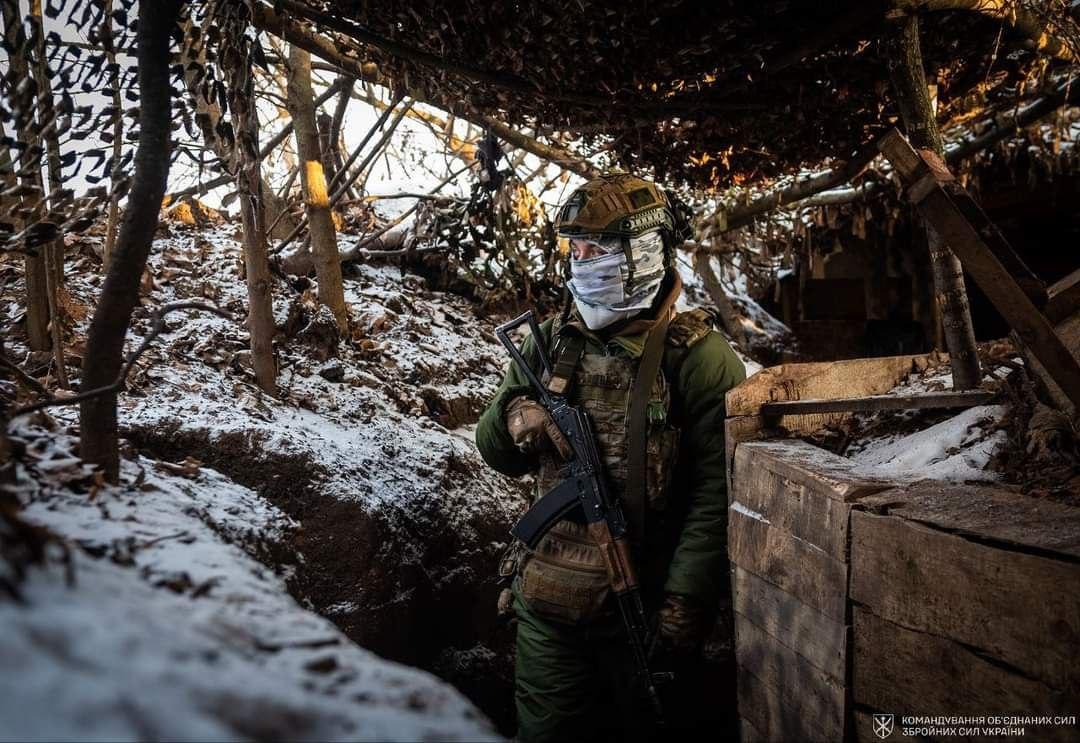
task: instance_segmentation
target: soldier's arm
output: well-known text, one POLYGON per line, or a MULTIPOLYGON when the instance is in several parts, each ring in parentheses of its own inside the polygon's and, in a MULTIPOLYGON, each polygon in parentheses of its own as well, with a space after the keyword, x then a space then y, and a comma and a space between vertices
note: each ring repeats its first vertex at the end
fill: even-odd
POLYGON ((683 482, 688 490, 688 513, 669 569, 665 587, 666 592, 686 596, 706 607, 716 606, 727 560, 726 549, 727 506, 725 448, 724 443, 725 393, 745 378, 745 367, 721 335, 714 331, 690 348, 678 371, 678 389, 681 399, 684 425, 680 443, 680 464, 686 468, 683 482))
MULTIPOLYGON (((516 397, 523 395, 530 396, 531 388, 521 371, 511 362, 495 395, 479 419, 475 437, 477 446, 485 462, 494 469, 508 476, 520 476, 535 470, 538 465, 537 456, 523 453, 515 445, 507 429, 505 415, 507 405, 516 397)), ((522 344, 522 353, 532 369, 539 372, 540 364, 534 340, 531 336, 522 344)), ((552 320, 547 320, 539 326, 546 344, 551 332, 552 320)))

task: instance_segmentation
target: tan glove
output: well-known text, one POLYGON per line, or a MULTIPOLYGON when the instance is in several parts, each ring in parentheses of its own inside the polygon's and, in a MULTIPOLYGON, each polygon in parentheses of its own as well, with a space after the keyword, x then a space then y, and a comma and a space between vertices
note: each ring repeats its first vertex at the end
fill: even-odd
POLYGON ((700 649, 712 628, 714 618, 712 612, 684 596, 676 594, 667 594, 663 605, 659 612, 659 632, 661 644, 678 653, 694 653, 700 649))
POLYGON ((540 404, 526 397, 517 397, 507 406, 506 421, 508 430, 516 446, 525 453, 539 453, 546 450, 555 451, 565 460, 571 459, 573 454, 569 443, 544 409, 540 404))

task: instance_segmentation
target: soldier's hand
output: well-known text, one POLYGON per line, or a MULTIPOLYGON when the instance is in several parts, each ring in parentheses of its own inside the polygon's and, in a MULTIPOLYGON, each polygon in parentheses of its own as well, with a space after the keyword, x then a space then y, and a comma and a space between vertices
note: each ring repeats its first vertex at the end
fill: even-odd
POLYGON ((572 458, 572 450, 568 442, 544 408, 538 403, 526 397, 517 397, 507 406, 506 417, 507 428, 516 446, 525 453, 537 453, 548 450, 557 452, 565 461, 572 458))
POLYGON ((713 612, 684 596, 677 594, 667 594, 663 605, 659 612, 659 644, 667 650, 677 655, 691 655, 699 651, 712 628, 714 617, 713 612))

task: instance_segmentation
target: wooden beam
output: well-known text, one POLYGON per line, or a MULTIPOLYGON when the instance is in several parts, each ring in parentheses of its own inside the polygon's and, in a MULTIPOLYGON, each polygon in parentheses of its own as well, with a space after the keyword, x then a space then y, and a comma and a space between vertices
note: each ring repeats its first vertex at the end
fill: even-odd
POLYGON ((933 224, 998 311, 1016 332, 1075 406, 1080 409, 1080 366, 1046 318, 1014 279, 990 244, 1009 246, 1004 237, 970 196, 952 177, 946 165, 933 153, 926 151, 916 152, 902 135, 894 129, 880 140, 879 147, 893 165, 901 180, 909 190, 909 197, 929 222, 933 224))
POLYGON ((971 407, 986 404, 994 398, 995 393, 984 390, 968 390, 949 392, 936 392, 906 395, 879 395, 863 397, 834 399, 814 399, 766 403, 761 406, 761 415, 770 416, 839 412, 866 412, 886 410, 906 410, 971 407))
POLYGON ((1079 268, 1053 284, 1047 289, 1048 301, 1043 310, 1051 323, 1057 324, 1080 310, 1080 268, 1079 268))

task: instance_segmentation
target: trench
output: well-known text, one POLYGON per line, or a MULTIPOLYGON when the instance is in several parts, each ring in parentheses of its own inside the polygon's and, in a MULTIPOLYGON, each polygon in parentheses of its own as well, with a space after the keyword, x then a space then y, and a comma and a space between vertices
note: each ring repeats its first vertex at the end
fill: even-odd
MULTIPOLYGON (((490 718, 502 735, 511 736, 517 728, 513 702, 513 630, 497 621, 495 609, 498 590, 491 555, 465 546, 453 531, 443 528, 437 513, 398 513, 368 510, 357 502, 344 501, 319 492, 323 468, 307 456, 268 451, 249 433, 215 434, 174 424, 127 428, 123 434, 146 455, 175 462, 192 455, 267 499, 302 525, 291 543, 292 555, 263 556, 274 570, 290 567, 289 593, 302 605, 329 619, 356 643, 382 657, 429 671, 456 687, 490 718), (422 545, 422 551, 396 551, 402 529, 409 530, 412 543, 422 545)), ((504 541, 509 523, 471 524, 485 541, 504 541)))
MULTIPOLYGON (((291 568, 288 589, 297 602, 334 622, 352 641, 384 658, 427 670, 454 686, 490 718, 500 733, 510 738, 517 730, 513 694, 513 629, 497 620, 495 606, 499 590, 492 555, 462 541, 435 512, 373 511, 319 492, 324 469, 307 456, 268 451, 250 432, 223 434, 185 428, 178 423, 128 428, 123 434, 149 457, 177 461, 192 455, 270 501, 302 525, 286 554, 264 555, 271 569, 291 568), (405 528, 412 544, 422 545, 422 552, 407 554, 393 551, 405 528)), ((682 678, 677 695, 666 695, 667 721, 657 740, 722 740, 738 738, 732 606, 721 605, 719 619, 704 649, 704 663, 675 670, 682 678)), ((481 543, 504 542, 511 523, 495 518, 486 523, 471 524, 481 543)))

